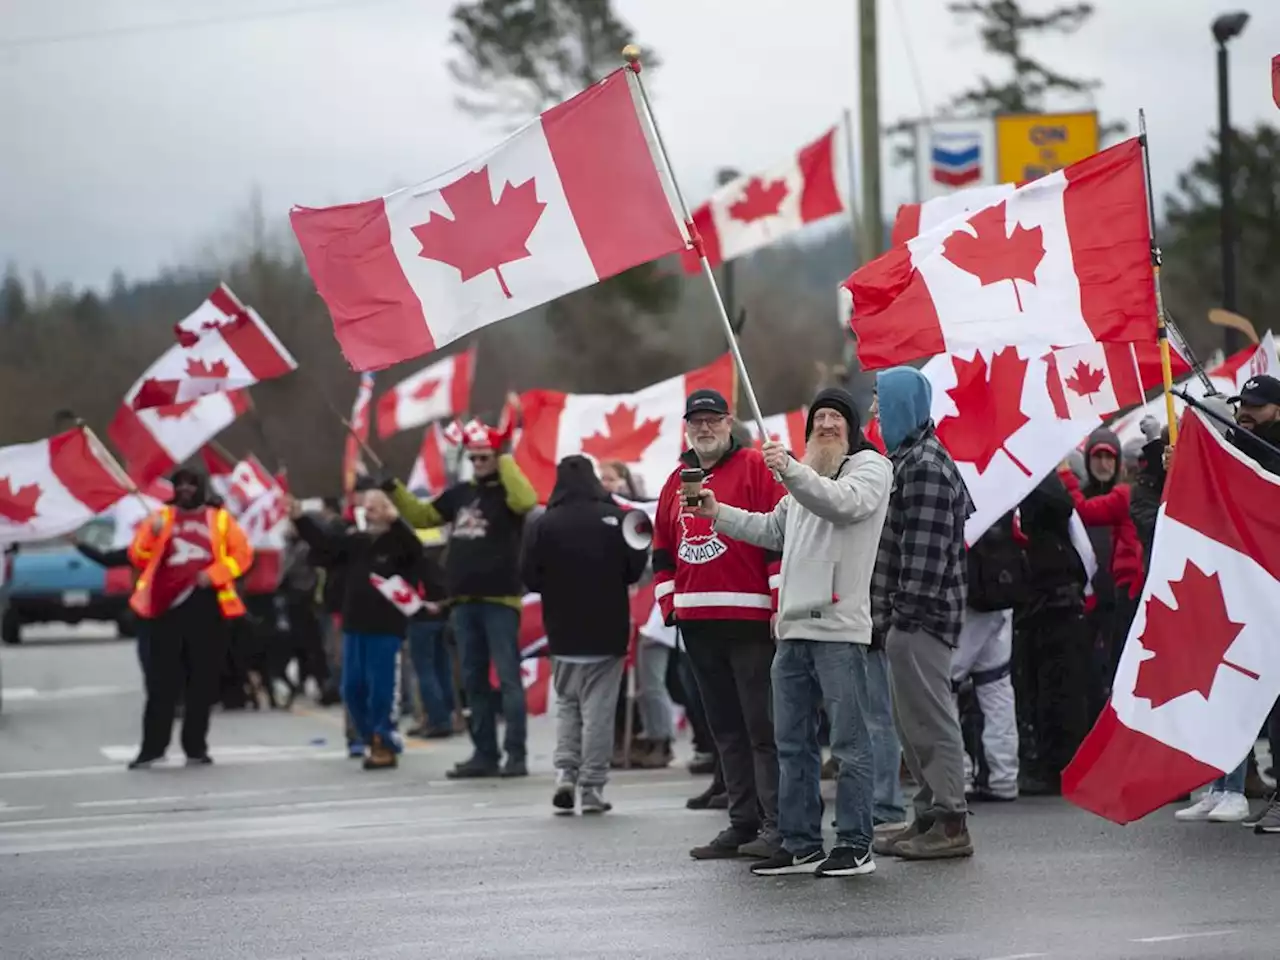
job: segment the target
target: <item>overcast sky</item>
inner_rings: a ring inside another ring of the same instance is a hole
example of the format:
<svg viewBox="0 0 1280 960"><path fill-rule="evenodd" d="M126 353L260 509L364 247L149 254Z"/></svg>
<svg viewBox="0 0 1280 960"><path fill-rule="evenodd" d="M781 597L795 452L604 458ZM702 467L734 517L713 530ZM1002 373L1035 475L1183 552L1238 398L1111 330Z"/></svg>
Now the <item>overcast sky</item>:
<svg viewBox="0 0 1280 960"><path fill-rule="evenodd" d="M256 184L269 219L280 226L291 203L317 205L363 199L440 172L491 146L503 133L456 110L447 66L450 0L361 0L320 10L323 0L0 0L0 260L43 271L49 281L103 286L116 267L135 279L190 260L204 246L229 232ZM701 199L719 166L766 167L831 124L845 106L856 106L856 2L844 0L616 0L615 7L665 62L652 79L659 118L685 192ZM1171 188L1175 174L1205 149L1216 122L1215 55L1209 24L1226 6L1212 0L1094 0L1099 12L1082 34L1033 49L1058 70L1103 80L1096 105L1105 118L1135 119L1139 106L1147 109L1157 190ZM945 0L880 0L881 109L884 122L922 112L908 51L919 64L926 108L938 106L980 73L999 69L945 10ZM1280 1L1242 0L1254 19L1232 46L1233 120L1241 125L1280 120L1270 95L1269 60L1280 51ZM899 168L887 174L885 211L910 198L909 174ZM181 29L122 33L133 26L236 17L253 18ZM27 43L26 38L97 34L53 43ZM311 11L273 18L261 14L300 8ZM1046 9L1051 0L1026 0L1030 9Z"/></svg>

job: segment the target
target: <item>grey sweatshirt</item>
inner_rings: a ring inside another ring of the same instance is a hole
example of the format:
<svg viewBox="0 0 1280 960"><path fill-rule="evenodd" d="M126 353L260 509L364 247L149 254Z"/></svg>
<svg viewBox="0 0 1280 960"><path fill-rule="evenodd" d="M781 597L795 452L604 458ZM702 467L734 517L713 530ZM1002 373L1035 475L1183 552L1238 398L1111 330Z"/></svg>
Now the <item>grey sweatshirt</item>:
<svg viewBox="0 0 1280 960"><path fill-rule="evenodd" d="M780 479L788 492L770 514L752 513L721 503L715 527L724 535L783 553L777 631L780 640L815 640L869 644L871 640L870 584L894 475L890 461L875 451L864 450L844 459L834 480L822 477L809 467L792 459Z"/></svg>

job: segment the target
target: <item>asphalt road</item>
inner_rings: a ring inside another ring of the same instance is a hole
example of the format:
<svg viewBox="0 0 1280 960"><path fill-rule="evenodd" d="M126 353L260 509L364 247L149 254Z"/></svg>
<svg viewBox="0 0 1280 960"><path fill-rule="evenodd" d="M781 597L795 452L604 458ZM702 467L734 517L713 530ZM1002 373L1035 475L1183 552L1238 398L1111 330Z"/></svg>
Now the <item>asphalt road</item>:
<svg viewBox="0 0 1280 960"><path fill-rule="evenodd" d="M608 789L616 811L596 820L550 816L552 726L547 718L533 720L532 778L518 783L452 784L442 774L468 751L463 740L414 746L397 772L366 773L344 758L336 711L215 715L212 740L216 767L127 772L122 763L134 752L140 707L139 675L128 643L35 639L24 647L2 649L5 703L0 718L0 955L7 960L71 958L230 960L234 958L451 958L495 957L893 958L1273 958L1280 954L1274 888L1280 839L1259 837L1237 826L1175 823L1169 810L1127 829L1109 825L1056 800L1028 800L979 812L971 821L978 852L973 860L935 865L881 861L876 875L852 880L754 879L743 862L695 863L686 851L721 828L723 813L688 813L682 800L704 784L680 770L621 773Z"/></svg>

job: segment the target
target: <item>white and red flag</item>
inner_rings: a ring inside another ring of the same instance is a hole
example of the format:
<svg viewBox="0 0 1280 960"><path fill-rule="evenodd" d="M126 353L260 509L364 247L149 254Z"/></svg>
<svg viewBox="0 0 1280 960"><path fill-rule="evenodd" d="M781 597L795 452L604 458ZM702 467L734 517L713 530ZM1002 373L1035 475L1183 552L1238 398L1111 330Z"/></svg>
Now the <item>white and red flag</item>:
<svg viewBox="0 0 1280 960"><path fill-rule="evenodd" d="M692 218L709 263L714 266L777 242L811 223L848 210L846 178L839 172L847 169L847 161L840 156L843 149L842 125L837 125L803 147L781 164L762 174L744 175L722 186L705 202L693 211ZM683 259L686 272L701 270L699 257L690 250Z"/></svg>
<svg viewBox="0 0 1280 960"><path fill-rule="evenodd" d="M297 362L255 311L243 305L225 284L221 284L196 310L175 326L176 343L152 364L126 395L125 403L135 409L163 407L191 401L206 395L248 387L258 382L282 376L297 369Z"/></svg>
<svg viewBox="0 0 1280 960"><path fill-rule="evenodd" d="M1048 386L1055 410L1061 419L1076 417L1105 416L1120 409L1146 402L1146 392L1163 384L1162 363L1158 344L1153 341L1129 344L1109 343L1082 344L1053 351L1046 356ZM1191 373L1191 367L1177 351L1171 350L1171 370L1176 379Z"/></svg>
<svg viewBox="0 0 1280 960"><path fill-rule="evenodd" d="M377 420L378 436L383 439L401 431L425 425L434 421L458 416L468 409L474 369L475 349L472 348L426 366L403 380L380 397L377 403Z"/></svg>
<svg viewBox="0 0 1280 960"><path fill-rule="evenodd" d="M731 355L726 354L709 365L660 382L631 394L599 395L570 394L547 390L532 390L522 395L523 431L512 453L544 503L554 487L557 463L565 456L584 453L599 462L614 460L624 462L649 494L659 491L687 446L683 419L686 397L696 389L715 389L732 403L736 378Z"/></svg>
<svg viewBox="0 0 1280 960"><path fill-rule="evenodd" d="M1154 289L1141 148L1135 138L1018 188L1000 200L918 236L855 271L845 282L853 297L852 328L858 339L858 355L864 369L877 369L939 354L1018 346L1041 351L1090 342L1154 342L1156 334Z"/></svg>
<svg viewBox="0 0 1280 960"><path fill-rule="evenodd" d="M802 407L788 412L764 417L764 424L770 440L784 443L796 458L803 459L806 448L805 432L806 432L808 408ZM745 425L753 436L757 449L763 446L757 425L752 421L748 421Z"/></svg>
<svg viewBox="0 0 1280 960"><path fill-rule="evenodd" d="M350 426L345 437L342 473L344 495L349 499L355 488L357 478L368 473L367 465L364 463L361 443L368 443L370 431L370 415L372 395L374 386L374 374L365 372L360 378L349 422Z"/></svg>
<svg viewBox="0 0 1280 960"><path fill-rule="evenodd" d="M372 585L406 617L410 617L417 613L424 605L423 597L400 575L394 575L388 578L370 573L369 578Z"/></svg>
<svg viewBox="0 0 1280 960"><path fill-rule="evenodd" d="M899 207L891 232L890 246L899 246L922 234L927 233L956 218L969 215L1008 198L1017 188L1018 184L1007 183L1001 184L973 186L938 196L922 202L904 204Z"/></svg>
<svg viewBox="0 0 1280 960"><path fill-rule="evenodd" d="M136 410L127 403L122 404L108 428L108 435L122 455L129 474L139 486L146 487L159 477L165 476L252 407L247 390L238 390L227 393L217 393L175 405Z"/></svg>
<svg viewBox="0 0 1280 960"><path fill-rule="evenodd" d="M1017 506L1101 421L1096 415L1062 420L1055 411L1047 383L1046 361L1041 356L1023 354L1017 347L932 358L921 370L932 386L932 414L938 439L953 457L976 509L966 523L966 539L971 545L999 518Z"/></svg>
<svg viewBox="0 0 1280 960"><path fill-rule="evenodd" d="M44 540L73 531L126 496L129 491L106 455L81 426L45 440L0 448L0 544Z"/></svg>
<svg viewBox="0 0 1280 960"><path fill-rule="evenodd" d="M431 423L424 432L422 443L411 468L406 487L411 491L425 490L429 496L439 495L449 483L445 457L446 443L440 423Z"/></svg>
<svg viewBox="0 0 1280 960"><path fill-rule="evenodd" d="M434 351L463 335L644 263L684 249L688 240L638 107L637 77L624 67L530 122L495 149L436 178L375 200L317 209L294 207L290 218L317 289L330 309L342 351L355 370L375 370Z"/></svg>
<svg viewBox="0 0 1280 960"><path fill-rule="evenodd" d="M213 446L207 444L199 451L209 474L209 483L212 491L222 498L226 506L241 526L254 549L254 563L240 583L244 591L251 595L270 593L278 588L283 571L283 557L289 525L288 494L279 480L252 454L238 461L230 458Z"/></svg>
<svg viewBox="0 0 1280 960"><path fill-rule="evenodd" d="M1185 418L1165 488L1144 592L1119 663L1109 703L1062 776L1063 795L1079 806L1118 823L1131 822L1232 770L1246 757L1280 693L1280 647L1275 642L1275 624L1280 621L1280 517L1273 508L1280 499L1280 478L1266 474L1195 413Z"/></svg>

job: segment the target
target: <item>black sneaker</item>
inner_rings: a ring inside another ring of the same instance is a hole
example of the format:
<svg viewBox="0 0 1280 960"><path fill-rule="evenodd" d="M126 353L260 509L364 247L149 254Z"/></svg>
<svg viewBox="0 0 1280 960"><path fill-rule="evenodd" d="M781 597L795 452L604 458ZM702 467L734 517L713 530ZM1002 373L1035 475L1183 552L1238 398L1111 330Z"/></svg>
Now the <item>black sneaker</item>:
<svg viewBox="0 0 1280 960"><path fill-rule="evenodd" d="M848 877L865 875L875 872L876 866L869 846L849 847L841 846L833 849L831 855L817 868L815 875L819 877Z"/></svg>
<svg viewBox="0 0 1280 960"><path fill-rule="evenodd" d="M526 761L523 759L516 759L508 757L500 772L501 778L516 778L527 777L529 774Z"/></svg>
<svg viewBox="0 0 1280 960"><path fill-rule="evenodd" d="M127 765L129 770L147 769L151 767L154 763L162 761L165 757L162 755L141 755L141 754Z"/></svg>
<svg viewBox="0 0 1280 960"><path fill-rule="evenodd" d="M188 756L185 762L187 767L198 766L208 766L214 763L213 758L206 754L199 756Z"/></svg>
<svg viewBox="0 0 1280 960"><path fill-rule="evenodd" d="M698 810L713 809L712 805L717 796L725 796L726 802L728 796L717 790L713 784L700 794L691 798L686 801L686 808L692 810Z"/></svg>
<svg viewBox="0 0 1280 960"><path fill-rule="evenodd" d="M733 827L729 827L723 831L714 839L708 843L691 849L690 856L697 860L735 859L741 856L739 848L757 837L758 831L741 831Z"/></svg>
<svg viewBox="0 0 1280 960"><path fill-rule="evenodd" d="M500 776L499 764L490 762L478 757L474 757L460 763L446 773L447 779L464 779L495 778Z"/></svg>
<svg viewBox="0 0 1280 960"><path fill-rule="evenodd" d="M819 849L802 856L794 855L784 849L771 857L754 864L751 868L751 872L758 876L814 875L827 858L825 852Z"/></svg>

